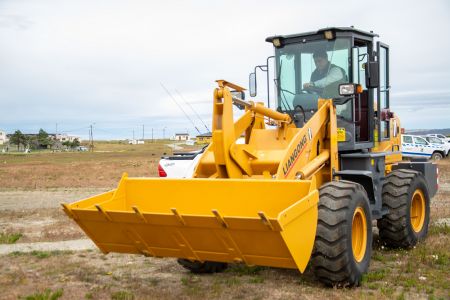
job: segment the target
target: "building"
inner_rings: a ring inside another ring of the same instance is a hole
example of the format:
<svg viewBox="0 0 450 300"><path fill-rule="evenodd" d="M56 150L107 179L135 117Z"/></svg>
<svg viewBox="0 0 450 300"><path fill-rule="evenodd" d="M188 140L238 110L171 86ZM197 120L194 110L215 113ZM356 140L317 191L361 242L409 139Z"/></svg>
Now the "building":
<svg viewBox="0 0 450 300"><path fill-rule="evenodd" d="M208 133L201 134L196 136L196 143L199 144L207 144L211 143L212 139L212 133L210 132L206 132Z"/></svg>
<svg viewBox="0 0 450 300"><path fill-rule="evenodd" d="M185 141L189 140L189 134L187 133L175 133L174 138L175 141Z"/></svg>
<svg viewBox="0 0 450 300"><path fill-rule="evenodd" d="M49 134L49 138L50 137L54 140L60 141L61 143L66 142L72 142L76 139L80 142L81 142L81 138L77 136L73 136L65 134L64 133L60 134L59 133L57 134Z"/></svg>
<svg viewBox="0 0 450 300"><path fill-rule="evenodd" d="M128 140L128 144L137 145L141 144L145 144L145 141L143 140L138 140L134 139L132 140Z"/></svg>
<svg viewBox="0 0 450 300"><path fill-rule="evenodd" d="M6 144L9 140L6 134L6 132L0 130L0 145Z"/></svg>

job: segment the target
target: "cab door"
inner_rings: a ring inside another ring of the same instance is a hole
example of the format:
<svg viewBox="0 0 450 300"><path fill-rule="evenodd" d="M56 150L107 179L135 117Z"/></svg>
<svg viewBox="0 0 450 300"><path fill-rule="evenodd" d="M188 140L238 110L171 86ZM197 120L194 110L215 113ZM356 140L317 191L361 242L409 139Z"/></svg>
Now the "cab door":
<svg viewBox="0 0 450 300"><path fill-rule="evenodd" d="M402 154L406 156L409 156L414 155L415 150L413 141L412 136L406 135L402 135Z"/></svg>
<svg viewBox="0 0 450 300"><path fill-rule="evenodd" d="M389 46L383 43L379 42L377 44L377 50L379 65L379 87L377 90L377 105L378 117L378 137L380 142L384 140L390 140L390 124L389 115L385 112L389 111L390 105L390 93L389 70Z"/></svg>

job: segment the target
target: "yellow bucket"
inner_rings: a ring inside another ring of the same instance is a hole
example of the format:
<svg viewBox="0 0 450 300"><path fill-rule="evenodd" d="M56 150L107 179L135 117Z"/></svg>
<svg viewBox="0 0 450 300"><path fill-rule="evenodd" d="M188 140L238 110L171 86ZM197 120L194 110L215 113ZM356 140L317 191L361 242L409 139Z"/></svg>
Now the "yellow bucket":
<svg viewBox="0 0 450 300"><path fill-rule="evenodd" d="M115 190L70 204L62 204L67 215L74 219L85 232L103 252L138 253L156 257L174 257L200 261L241 262L251 265L259 265L288 268L297 268L303 272L310 258L316 233L318 208L318 191L311 180L192 179L130 178L125 174Z"/></svg>

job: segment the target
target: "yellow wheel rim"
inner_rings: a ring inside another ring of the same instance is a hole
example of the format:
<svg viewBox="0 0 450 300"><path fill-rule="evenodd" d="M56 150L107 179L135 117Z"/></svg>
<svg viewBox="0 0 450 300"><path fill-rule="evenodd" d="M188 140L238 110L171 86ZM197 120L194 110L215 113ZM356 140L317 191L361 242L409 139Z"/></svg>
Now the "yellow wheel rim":
<svg viewBox="0 0 450 300"><path fill-rule="evenodd" d="M416 190L413 195L411 202L410 213L410 219L411 225L413 230L417 233L421 231L423 227L425 218L425 198L423 193L421 189L416 189Z"/></svg>
<svg viewBox="0 0 450 300"><path fill-rule="evenodd" d="M365 214L363 208L359 207L355 211L353 216L352 225L352 249L354 258L357 262L361 262L363 259L366 251L367 239L367 223Z"/></svg>

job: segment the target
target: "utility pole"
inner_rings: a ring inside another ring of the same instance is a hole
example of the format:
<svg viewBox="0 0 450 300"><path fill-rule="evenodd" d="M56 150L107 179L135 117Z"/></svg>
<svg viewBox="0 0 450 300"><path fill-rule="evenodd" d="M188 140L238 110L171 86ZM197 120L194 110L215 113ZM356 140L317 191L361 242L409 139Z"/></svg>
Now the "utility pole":
<svg viewBox="0 0 450 300"><path fill-rule="evenodd" d="M58 123L56 123L55 137L55 139L58 133Z"/></svg>
<svg viewBox="0 0 450 300"><path fill-rule="evenodd" d="M93 130L93 126L91 123L90 127L89 136L89 149L92 153L94 151L94 147Z"/></svg>
<svg viewBox="0 0 450 300"><path fill-rule="evenodd" d="M135 139L135 130L133 128L133 142Z"/></svg>
<svg viewBox="0 0 450 300"><path fill-rule="evenodd" d="M163 139L165 139L165 131L166 127L164 127L163 130Z"/></svg>
<svg viewBox="0 0 450 300"><path fill-rule="evenodd" d="M154 142L153 129L152 127L151 132L151 138L152 144Z"/></svg>
<svg viewBox="0 0 450 300"><path fill-rule="evenodd" d="M145 128L143 123L142 128L142 139L144 142L144 137L145 137L144 133L145 129L143 128Z"/></svg>

